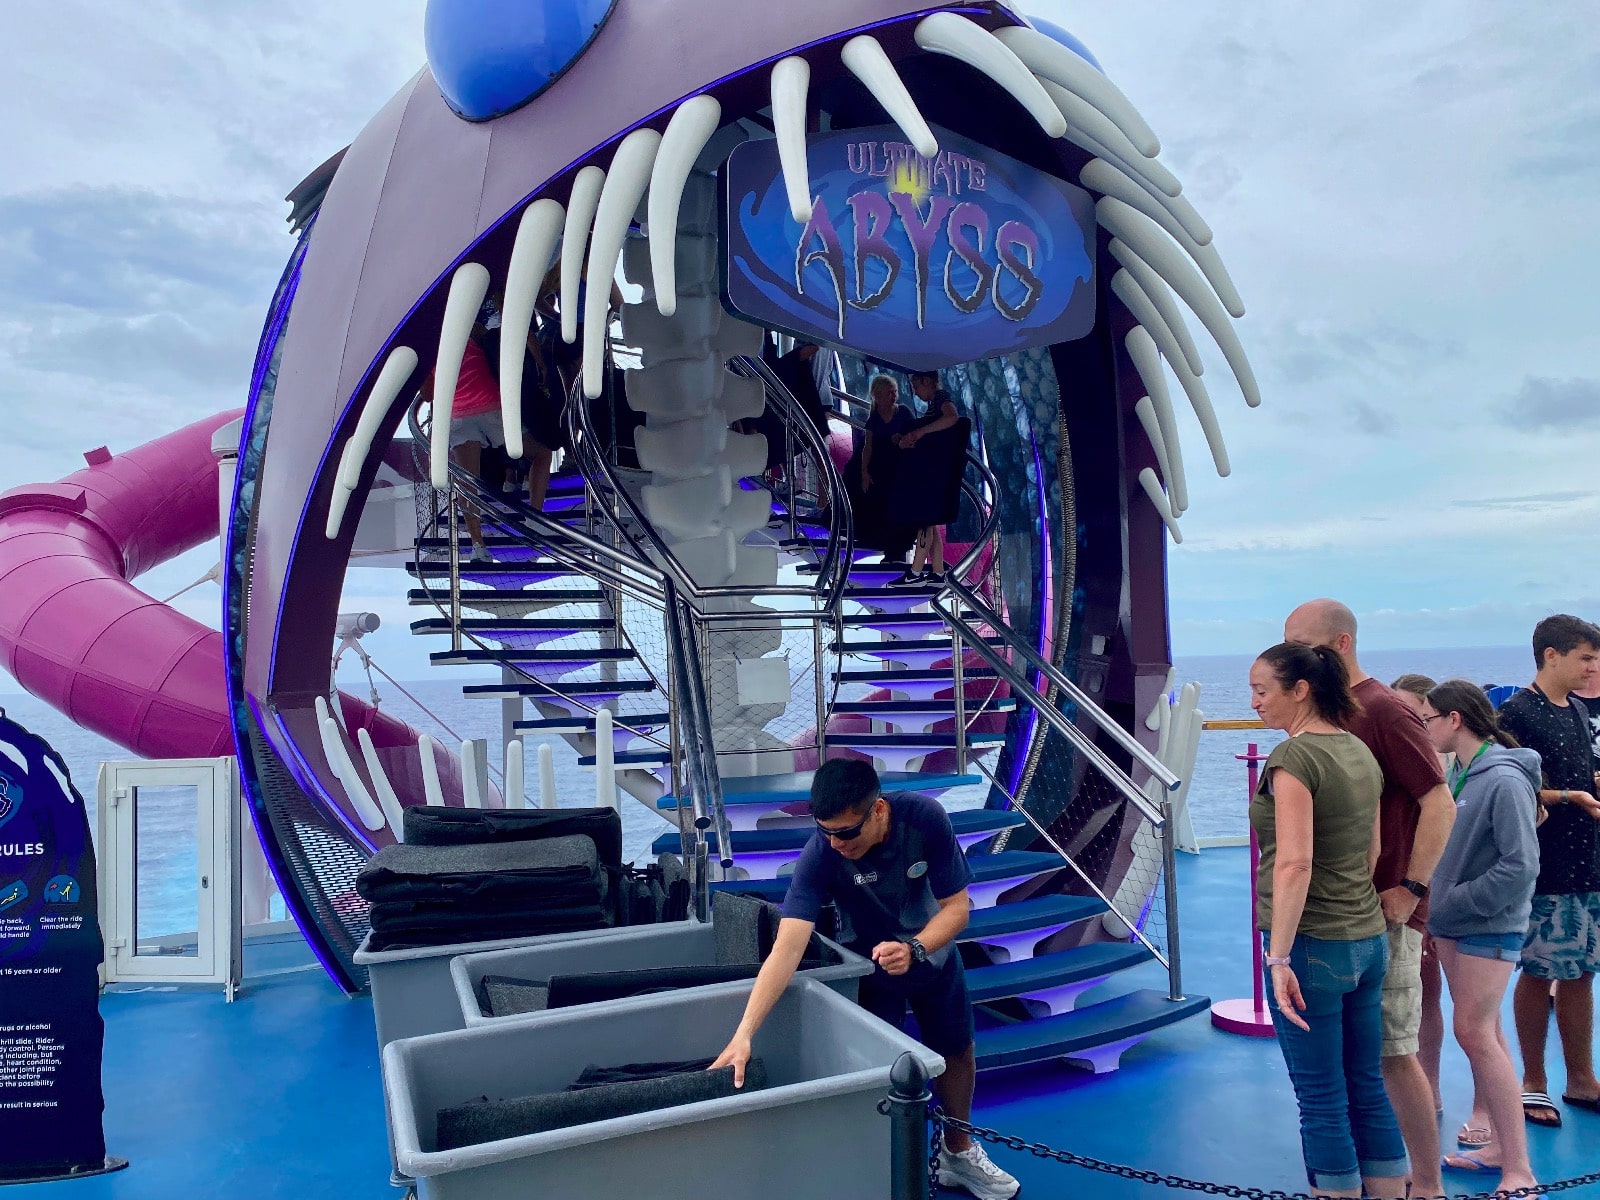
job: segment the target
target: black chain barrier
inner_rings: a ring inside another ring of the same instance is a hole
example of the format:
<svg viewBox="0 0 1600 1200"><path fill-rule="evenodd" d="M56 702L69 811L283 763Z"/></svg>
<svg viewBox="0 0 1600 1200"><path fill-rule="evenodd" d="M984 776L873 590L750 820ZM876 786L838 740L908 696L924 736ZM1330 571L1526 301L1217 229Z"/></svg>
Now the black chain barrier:
<svg viewBox="0 0 1600 1200"><path fill-rule="evenodd" d="M933 1126L929 1167L928 1199L935 1200L940 1151L945 1129L962 1132L979 1141L1087 1170L1145 1184L1240 1200L1321 1200L1311 1194L1203 1181L1112 1163L1008 1135L952 1117L934 1107L928 1112ZM1530 1188L1451 1194L1447 1200L1507 1200L1548 1195L1600 1183L1600 1170L1582 1176L1538 1185ZM878 1104L878 1112L888 1115L887 1102Z"/></svg>

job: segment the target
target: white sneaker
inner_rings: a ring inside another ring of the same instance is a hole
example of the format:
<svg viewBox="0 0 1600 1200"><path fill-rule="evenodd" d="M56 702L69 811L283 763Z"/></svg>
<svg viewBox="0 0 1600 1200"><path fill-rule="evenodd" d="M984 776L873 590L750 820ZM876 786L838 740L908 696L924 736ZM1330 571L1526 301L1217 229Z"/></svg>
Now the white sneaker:
<svg viewBox="0 0 1600 1200"><path fill-rule="evenodd" d="M473 542L470 558L471 563L488 563L493 561L486 547L483 543Z"/></svg>
<svg viewBox="0 0 1600 1200"><path fill-rule="evenodd" d="M980 1144L975 1143L967 1150L958 1154L945 1149L940 1150L937 1181L941 1186L962 1188L981 1200L1010 1200L1021 1188L1016 1179L993 1163Z"/></svg>

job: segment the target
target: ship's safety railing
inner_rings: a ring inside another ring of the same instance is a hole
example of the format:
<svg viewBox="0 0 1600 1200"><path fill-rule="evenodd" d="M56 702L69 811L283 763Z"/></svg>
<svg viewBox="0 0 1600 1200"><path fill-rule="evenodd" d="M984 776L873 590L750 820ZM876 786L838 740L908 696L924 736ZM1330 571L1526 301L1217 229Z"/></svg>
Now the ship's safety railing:
<svg viewBox="0 0 1600 1200"><path fill-rule="evenodd" d="M972 761L1041 839L1065 860L1084 885L1108 906L1107 931L1140 942L1167 971L1170 999L1183 999L1174 835L1170 797L1182 782L1167 766L1082 691L1068 676L1006 625L1002 617L974 590L951 575L933 604L951 631L958 656L964 646L978 654L1009 687L1020 708L1044 724L1034 755L1034 775L1022 797L976 757ZM1065 843L1025 805L1026 795L1051 791L1072 803L1081 832ZM1144 788L1079 725L1083 720L1147 773L1151 782ZM1130 841L1101 835L1125 808L1139 821ZM981 636L965 613L1002 636L1004 645L994 646ZM1096 880L1118 880L1110 893Z"/></svg>
<svg viewBox="0 0 1600 1200"><path fill-rule="evenodd" d="M653 606L660 617L660 640L665 649L662 677L652 680L670 701L669 747L675 791L690 802L677 808L681 843L689 867L697 917L709 920L710 853L706 833L714 830L724 869L732 865L725 848L732 846L710 739L709 709L697 666L700 656L694 622L673 576L605 534L617 532L589 516L587 529L566 525L547 514L515 509L489 493L480 480L452 464L445 490L418 489L433 494L419 521L419 562L423 535L432 536L442 522L446 528L444 554L448 563L447 589L441 592L422 571L420 582L435 607L449 620L452 650L461 650L468 642L483 650L497 649L462 626L463 594L461 567L461 523L467 510L499 531L513 534L523 545L601 584L618 615L622 610L621 596ZM505 671L539 685L567 704L595 713L595 707L561 691L559 682L538 678L510 661ZM419 457L429 443L425 401L412 407L410 420ZM654 732L635 728L636 735L661 744ZM627 729L627 717L619 717L616 726ZM624 635L619 616L616 633Z"/></svg>

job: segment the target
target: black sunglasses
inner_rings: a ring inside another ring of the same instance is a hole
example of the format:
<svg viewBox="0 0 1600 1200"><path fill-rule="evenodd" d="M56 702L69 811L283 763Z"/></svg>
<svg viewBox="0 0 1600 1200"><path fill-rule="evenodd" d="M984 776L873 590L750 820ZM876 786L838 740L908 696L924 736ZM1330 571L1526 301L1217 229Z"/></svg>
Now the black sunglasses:
<svg viewBox="0 0 1600 1200"><path fill-rule="evenodd" d="M816 822L817 829L827 838L843 842L852 841L860 835L865 825L871 818L878 800L874 799L865 816L855 824L844 828L833 829L823 826L820 822Z"/></svg>

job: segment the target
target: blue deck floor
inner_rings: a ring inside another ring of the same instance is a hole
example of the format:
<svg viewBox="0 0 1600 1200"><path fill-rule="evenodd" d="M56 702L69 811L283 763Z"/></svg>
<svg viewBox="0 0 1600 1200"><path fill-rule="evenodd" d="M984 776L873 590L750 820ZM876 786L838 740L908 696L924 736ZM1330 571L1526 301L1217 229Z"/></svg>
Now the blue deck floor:
<svg viewBox="0 0 1600 1200"><path fill-rule="evenodd" d="M370 1003L341 997L317 970L291 970L300 951L280 945L251 948L248 965L253 978L239 1004L225 1005L217 993L126 992L103 997L108 1150L132 1160L131 1169L108 1177L20 1188L7 1194L81 1198L212 1197L390 1200L401 1195L388 1186L380 1085ZM1294 1101L1274 1042L1226 1036L1200 1018L1162 1031L1126 1055L1120 1072L1097 1078L1063 1064L1019 1069L983 1077L978 1094L978 1122L1088 1155L1194 1178L1290 1190L1302 1188ZM1187 987L1221 998L1248 994L1247 865L1243 850L1210 850L1180 862L1183 946ZM1530 1130L1539 1178L1553 1180L1600 1168L1600 1116L1568 1110L1564 1131ZM1025 1195L1155 1196L1151 1188L1001 1150L996 1160L1023 1179ZM1460 1051L1446 1043L1445 1076L1447 1141L1466 1113L1471 1081ZM1148 966L1116 978L1109 987L1164 986L1162 972ZM1453 1191L1477 1191L1494 1180L1452 1176ZM1560 1091L1559 1054L1552 1045L1552 1092ZM1600 1189L1583 1189L1571 1196L1600 1196Z"/></svg>

